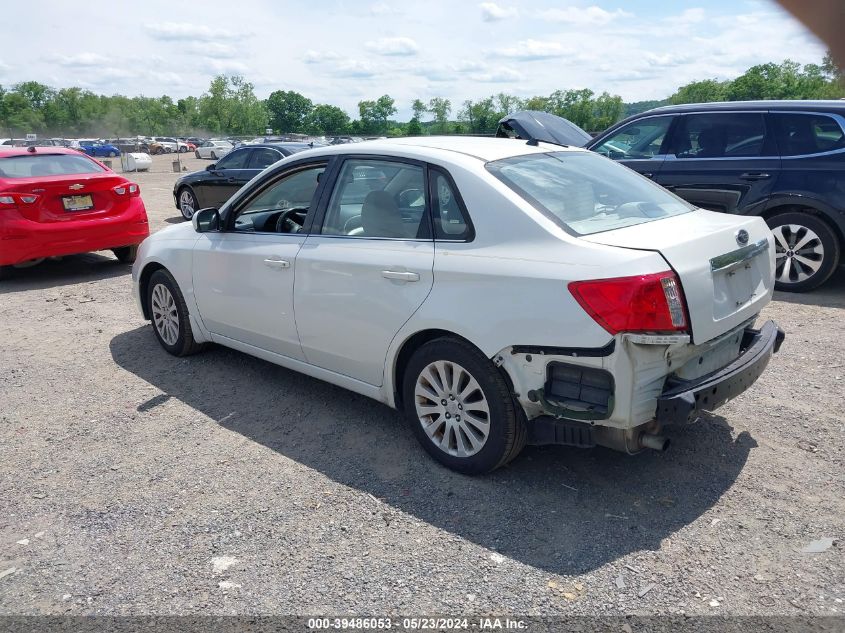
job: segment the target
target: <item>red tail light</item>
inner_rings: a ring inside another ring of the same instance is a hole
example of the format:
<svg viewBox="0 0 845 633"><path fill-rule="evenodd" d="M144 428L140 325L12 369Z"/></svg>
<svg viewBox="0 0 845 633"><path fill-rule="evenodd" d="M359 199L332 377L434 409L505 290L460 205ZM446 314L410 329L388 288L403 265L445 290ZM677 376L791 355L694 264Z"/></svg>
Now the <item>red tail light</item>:
<svg viewBox="0 0 845 633"><path fill-rule="evenodd" d="M683 331L687 329L686 308L682 288L676 275L670 271L660 273L627 277L573 282L568 286L575 299L594 320L611 334L622 332L654 332Z"/></svg>
<svg viewBox="0 0 845 633"><path fill-rule="evenodd" d="M125 183L120 185L113 187L113 191L119 196L136 197L140 195L140 190L139 186L135 183Z"/></svg>

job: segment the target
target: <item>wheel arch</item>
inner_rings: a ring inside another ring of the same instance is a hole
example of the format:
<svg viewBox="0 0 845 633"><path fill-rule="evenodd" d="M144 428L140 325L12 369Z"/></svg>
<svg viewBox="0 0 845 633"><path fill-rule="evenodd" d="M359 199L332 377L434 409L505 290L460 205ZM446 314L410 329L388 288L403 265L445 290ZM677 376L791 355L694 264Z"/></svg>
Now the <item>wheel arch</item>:
<svg viewBox="0 0 845 633"><path fill-rule="evenodd" d="M430 328L414 332L403 341L394 357L390 372L392 382L389 386L391 393L394 407L401 410L403 406L402 397L402 386L404 379L404 373L409 361L415 352L426 343L433 340L446 337L460 340L475 348L484 356L489 357L478 345L464 336L450 330L435 328ZM502 367L497 367L512 393L514 389L511 377Z"/></svg>
<svg viewBox="0 0 845 633"><path fill-rule="evenodd" d="M139 276L139 295L144 318L151 321L151 317L148 300L148 287L151 276L158 270L167 270L165 266L159 262L152 261L144 266Z"/></svg>
<svg viewBox="0 0 845 633"><path fill-rule="evenodd" d="M813 199L802 196L793 196L774 199L761 214L762 218L767 221L771 218L782 213L792 212L801 213L809 213L829 226L837 237L841 248L845 250L845 214L840 213L824 204ZM842 216L841 221L836 215Z"/></svg>

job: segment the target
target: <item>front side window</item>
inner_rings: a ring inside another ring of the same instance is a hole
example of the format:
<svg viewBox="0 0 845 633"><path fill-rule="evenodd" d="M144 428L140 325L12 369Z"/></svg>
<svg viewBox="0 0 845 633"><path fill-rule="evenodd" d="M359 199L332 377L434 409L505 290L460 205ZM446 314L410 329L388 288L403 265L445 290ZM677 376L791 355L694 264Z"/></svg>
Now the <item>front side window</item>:
<svg viewBox="0 0 845 633"><path fill-rule="evenodd" d="M0 177L11 178L24 178L48 176L101 173L106 170L96 163L81 155L69 154L36 154L31 155L6 157L0 161Z"/></svg>
<svg viewBox="0 0 845 633"><path fill-rule="evenodd" d="M426 206L424 169L417 165L399 162L363 159L345 161L339 175L327 209L322 233L327 235L403 239L427 239L430 235Z"/></svg>
<svg viewBox="0 0 845 633"><path fill-rule="evenodd" d="M325 164L303 167L285 175L261 191L236 212L233 225L235 232L299 233L305 225L305 220L318 187L320 176L325 170Z"/></svg>
<svg viewBox="0 0 845 633"><path fill-rule="evenodd" d="M566 229L581 235L592 234L648 222L693 211L694 207L659 186L628 169L593 153L572 151L525 155L487 163L488 170L541 212Z"/></svg>
<svg viewBox="0 0 845 633"><path fill-rule="evenodd" d="M782 114L772 113L770 116L773 121L777 136L777 141L781 156L796 156L831 151L845 148L845 135L842 128L836 119L826 115L807 113L796 113Z"/></svg>
<svg viewBox="0 0 845 633"><path fill-rule="evenodd" d="M673 116L658 116L644 118L630 123L614 133L600 144L591 150L615 160L640 159L649 159L660 153L661 147L671 124Z"/></svg>
<svg viewBox="0 0 845 633"><path fill-rule="evenodd" d="M700 158L751 157L771 155L767 140L763 115L759 113L709 113L682 116L674 137L673 150L678 159Z"/></svg>
<svg viewBox="0 0 845 633"><path fill-rule="evenodd" d="M217 169L245 169L250 155L250 150L244 149L245 150L235 151L229 153L217 163Z"/></svg>
<svg viewBox="0 0 845 633"><path fill-rule="evenodd" d="M432 216L435 238L449 240L467 240L471 239L472 228L462 201L456 189L445 173L435 168L430 168L429 172L432 196Z"/></svg>

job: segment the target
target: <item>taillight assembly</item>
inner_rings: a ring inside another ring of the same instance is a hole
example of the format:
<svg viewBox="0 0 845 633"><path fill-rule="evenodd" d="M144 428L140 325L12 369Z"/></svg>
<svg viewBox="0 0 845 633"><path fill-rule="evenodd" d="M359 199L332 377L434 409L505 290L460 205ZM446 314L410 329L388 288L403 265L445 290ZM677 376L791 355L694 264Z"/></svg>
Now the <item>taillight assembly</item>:
<svg viewBox="0 0 845 633"><path fill-rule="evenodd" d="M637 333L683 331L688 327L686 315L685 301L680 283L674 272L668 271L661 273L615 278L571 282L568 287L573 296L587 313L600 325L610 333L633 332Z"/></svg>
<svg viewBox="0 0 845 633"><path fill-rule="evenodd" d="M139 186L135 183L127 183L113 187L113 191L119 196L136 197L140 195L140 190Z"/></svg>
<svg viewBox="0 0 845 633"><path fill-rule="evenodd" d="M4 193L0 194L0 208L15 208L19 206L31 205L37 202L39 196L35 194L20 193L16 193Z"/></svg>

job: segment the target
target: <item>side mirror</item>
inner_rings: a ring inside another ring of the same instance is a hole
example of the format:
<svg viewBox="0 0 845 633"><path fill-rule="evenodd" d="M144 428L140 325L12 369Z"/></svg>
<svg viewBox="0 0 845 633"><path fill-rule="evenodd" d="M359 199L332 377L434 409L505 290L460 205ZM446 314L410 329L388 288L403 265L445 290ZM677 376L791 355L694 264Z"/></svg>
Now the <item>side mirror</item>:
<svg viewBox="0 0 845 633"><path fill-rule="evenodd" d="M191 221L196 232L201 233L215 231L219 230L220 224L220 217L218 209L209 207L201 209L195 212L192 217Z"/></svg>
<svg viewBox="0 0 845 633"><path fill-rule="evenodd" d="M210 172L215 170L216 168L216 163L212 163L208 165L207 166L205 170Z"/></svg>

